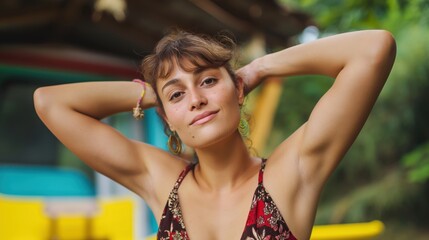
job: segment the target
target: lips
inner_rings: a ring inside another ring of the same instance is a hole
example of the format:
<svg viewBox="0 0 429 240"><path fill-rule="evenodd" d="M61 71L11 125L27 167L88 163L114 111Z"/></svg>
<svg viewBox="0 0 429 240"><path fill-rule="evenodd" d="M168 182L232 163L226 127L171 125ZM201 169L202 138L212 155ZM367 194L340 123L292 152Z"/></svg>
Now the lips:
<svg viewBox="0 0 429 240"><path fill-rule="evenodd" d="M218 110L216 111L207 111L200 114L195 117L190 124L191 125L199 125L209 121L215 117L218 112Z"/></svg>

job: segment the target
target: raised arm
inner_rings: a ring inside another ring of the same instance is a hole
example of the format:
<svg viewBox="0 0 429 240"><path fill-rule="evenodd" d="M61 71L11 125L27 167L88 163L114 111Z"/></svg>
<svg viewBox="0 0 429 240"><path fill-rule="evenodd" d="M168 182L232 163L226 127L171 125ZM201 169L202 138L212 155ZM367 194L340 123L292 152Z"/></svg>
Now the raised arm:
<svg viewBox="0 0 429 240"><path fill-rule="evenodd" d="M275 150L270 158L272 166L267 165L267 169L276 179L273 185L274 192L286 192L286 196L275 195L287 204L288 216L292 225L300 232L299 238L308 239L311 228L319 195L324 184L355 139L363 126L389 74L394 61L396 48L394 40L390 33L382 30L369 30L342 34L324 38L313 42L292 47L257 59L237 72L249 86L251 90L264 79L270 76L287 76L309 74L317 74L330 76L335 78L333 85L316 104L307 122L288 138Z"/></svg>
<svg viewBox="0 0 429 240"><path fill-rule="evenodd" d="M55 136L68 148L87 164L94 169L122 184L142 196L147 198L147 191L150 187L143 185L152 181L145 181L146 174L153 164L162 162L163 160L149 161L155 159L167 159L167 153L149 145L128 139L107 124L102 123L100 119L119 112L131 111L140 97L143 88L141 84L133 82L89 82L87 83L80 83L60 85L38 88L34 94L34 101L36 110L40 118ZM143 101L143 108L154 107L156 98L152 89L147 85Z"/></svg>
<svg viewBox="0 0 429 240"><path fill-rule="evenodd" d="M269 76L287 76L309 74L317 74L330 76L336 79L334 84L320 100L314 108L307 123L300 130L303 135L299 145L299 154L300 160L305 166L306 171L311 169L318 174L307 176L312 178L318 175L324 179L332 170L345 153L357 136L368 116L390 72L395 56L395 42L390 33L382 30L370 30L341 34L321 39L313 42L292 47L279 52L273 53L257 59L237 72L242 77L251 89Z"/></svg>

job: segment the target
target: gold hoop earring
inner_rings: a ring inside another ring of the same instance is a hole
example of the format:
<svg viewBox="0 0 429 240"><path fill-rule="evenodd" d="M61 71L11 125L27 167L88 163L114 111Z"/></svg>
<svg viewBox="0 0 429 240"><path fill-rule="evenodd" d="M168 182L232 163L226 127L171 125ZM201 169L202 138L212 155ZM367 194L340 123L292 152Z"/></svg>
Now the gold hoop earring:
<svg viewBox="0 0 429 240"><path fill-rule="evenodd" d="M238 128L240 135L244 137L248 137L250 130L249 124L247 120L245 118L241 117L240 120Z"/></svg>
<svg viewBox="0 0 429 240"><path fill-rule="evenodd" d="M175 131L173 131L169 136L167 144L170 151L171 152L176 155L179 155L182 151L182 143L179 137Z"/></svg>

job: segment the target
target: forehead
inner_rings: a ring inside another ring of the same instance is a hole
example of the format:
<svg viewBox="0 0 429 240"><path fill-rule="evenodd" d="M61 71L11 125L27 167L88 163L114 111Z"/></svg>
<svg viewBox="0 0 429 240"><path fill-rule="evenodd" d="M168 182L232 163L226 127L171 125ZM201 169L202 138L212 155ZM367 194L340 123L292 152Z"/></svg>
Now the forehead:
<svg viewBox="0 0 429 240"><path fill-rule="evenodd" d="M194 75L198 75L205 72L210 71L218 71L223 73L227 73L224 67L216 67L207 65L196 65L190 61L185 59L184 58L181 62L177 61L173 62L166 62L164 68L165 68L164 73L160 73L157 79L157 83L162 85L163 83L172 79L177 78L177 75L182 73L186 73Z"/></svg>
<svg viewBox="0 0 429 240"><path fill-rule="evenodd" d="M170 77L173 73L174 72L182 70L182 71L189 72L193 72L200 68L204 68L210 64L204 62L202 59L198 58L191 58L176 56L171 56L171 57L161 60L158 67L157 75L157 79L166 79Z"/></svg>

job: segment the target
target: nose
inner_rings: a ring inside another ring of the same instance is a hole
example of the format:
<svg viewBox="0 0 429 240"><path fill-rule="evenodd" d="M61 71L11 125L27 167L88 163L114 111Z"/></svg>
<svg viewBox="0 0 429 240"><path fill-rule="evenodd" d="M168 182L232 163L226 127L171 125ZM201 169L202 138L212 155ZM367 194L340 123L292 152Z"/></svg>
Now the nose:
<svg viewBox="0 0 429 240"><path fill-rule="evenodd" d="M199 109L205 105L207 104L207 98L197 89L193 89L195 90L190 91L190 103L189 108L191 111L194 110Z"/></svg>

